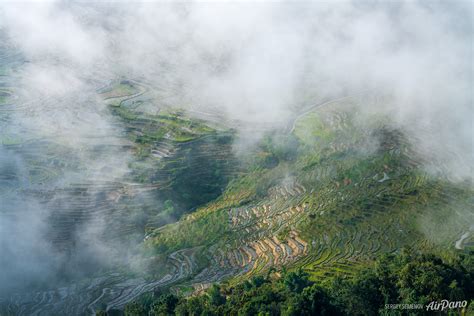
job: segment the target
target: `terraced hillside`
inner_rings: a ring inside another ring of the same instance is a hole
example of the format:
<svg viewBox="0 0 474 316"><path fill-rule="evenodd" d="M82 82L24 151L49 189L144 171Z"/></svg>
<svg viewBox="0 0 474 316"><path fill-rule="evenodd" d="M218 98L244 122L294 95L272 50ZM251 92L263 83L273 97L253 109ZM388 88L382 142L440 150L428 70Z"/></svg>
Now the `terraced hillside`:
<svg viewBox="0 0 474 316"><path fill-rule="evenodd" d="M157 186L156 194L157 200L164 202L163 211L148 221L148 226L159 226L168 221L165 217L177 218L193 209L218 197L234 173L238 171L240 167L232 149L232 145L234 134L232 130L188 116L185 111L164 105L160 109L160 97L155 95L154 91L141 82L125 80L114 84L104 90L103 94L105 101L109 104L111 113L117 118L117 122L125 132L125 136L134 144L132 149L136 159L130 164L133 180L148 186Z"/></svg>
<svg viewBox="0 0 474 316"><path fill-rule="evenodd" d="M112 129L123 133L78 137L76 148L62 143L60 137L26 138L36 134L34 130L16 134L6 130L2 137L2 171L1 188L2 200L12 202L3 206L0 214L3 218L46 214L44 236L53 247L53 255L61 256L59 273L47 282L52 285L57 281L74 283L74 285L58 289L58 284L50 291L42 292L43 284L30 288L31 293L13 294L1 298L2 314L63 313L79 314L85 311L92 311L105 301L111 306L121 307L131 299L158 286L174 282L183 277L191 268L186 252L178 252L171 257L177 268L164 280L150 282L130 274L122 268L125 257L136 252L137 244L143 240L147 230L175 221L183 214L204 203L211 201L221 194L230 178L240 168L232 153L233 131L208 126L201 121L187 117L179 110L163 111L158 114L150 114L128 104L139 103L138 99L154 98L153 93L141 82L122 81L98 89L107 105L107 112L96 115L109 115L114 125ZM20 107L15 102L15 92L6 92L0 108L1 118L9 124L16 123L15 119L38 111L37 103L49 105L42 109L55 116L59 100L37 100ZM112 262L117 267L110 270L110 262L103 266L103 260ZM108 254L94 255L94 251L104 251ZM89 281L80 281L84 275L90 276ZM22 207L26 210L20 213L17 209ZM16 196L23 196L23 201L18 200Z"/></svg>
<svg viewBox="0 0 474 316"><path fill-rule="evenodd" d="M126 181L82 183L48 193L44 188L30 191L43 199L53 209L51 237L59 245L72 239L78 221L92 226L95 218L108 217L107 240L142 240L141 255L134 258L134 272L123 266L118 270L103 271L68 286L24 295L13 295L3 300L2 307L6 314L48 314L63 313L66 307L69 314L92 313L98 309L122 309L127 303L148 292L168 289L185 294L198 293L216 282L236 283L272 270L304 268L316 282L338 273L350 275L381 254L395 252L403 247L420 248L443 252L471 248L474 201L472 184L455 182L439 176L434 177L425 171L425 157L418 152L411 136L392 127L388 117L359 113L360 105L374 101L369 94L341 98L305 109L291 122L288 130L270 130L259 143L238 159L235 155L234 131L216 123L195 118L191 112L167 106L159 107L159 96L143 82L122 79L99 90L119 130L123 130L123 145L116 150L132 154ZM44 155L44 161L34 158L39 167L32 174L42 184L55 177L51 171L74 166L74 155L68 156L67 150L44 144L37 148L12 143L9 150L15 150L47 153L49 147L53 156Z"/></svg>
<svg viewBox="0 0 474 316"><path fill-rule="evenodd" d="M198 268L181 289L185 290L191 285L196 291L207 287L213 282L225 280L232 283L285 266L293 268L302 267L315 279L341 272L349 274L380 254L394 252L403 247L430 249L459 249L459 240L470 235L473 212L472 185L468 183L454 183L442 178L434 178L424 171L423 158L402 132L391 128L387 118L365 117L357 112L359 102L368 102L367 95L327 103L298 118L290 135L273 135L268 137L256 153L254 164L246 174L233 180L221 197L178 222L155 230L146 241L145 247L150 255L160 260L181 249L202 257L193 262ZM426 233L436 227L437 235ZM450 225L440 225L448 219Z"/></svg>

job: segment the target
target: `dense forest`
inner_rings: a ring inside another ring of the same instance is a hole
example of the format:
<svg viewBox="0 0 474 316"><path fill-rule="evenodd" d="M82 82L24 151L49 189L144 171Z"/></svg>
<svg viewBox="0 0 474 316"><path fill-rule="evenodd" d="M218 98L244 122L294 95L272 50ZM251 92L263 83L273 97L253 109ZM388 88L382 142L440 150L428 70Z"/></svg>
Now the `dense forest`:
<svg viewBox="0 0 474 316"><path fill-rule="evenodd" d="M436 304L444 300L452 302L467 301L467 308L445 309L443 313L455 315L468 315L474 312L471 302L474 298L474 262L472 254L461 254L444 258L428 253L412 253L405 249L398 254L384 255L357 272L351 277L339 275L321 282L311 280L309 274L300 269L293 271L271 271L265 276L258 276L236 285L223 284L219 285L215 284L203 294L189 297L184 297L168 292L148 294L127 305L124 312L126 316L151 315L368 315L417 315L432 314L437 308ZM98 311L98 315L121 315L122 311ZM427 308L432 301L432 308ZM439 313L443 306L438 306Z"/></svg>

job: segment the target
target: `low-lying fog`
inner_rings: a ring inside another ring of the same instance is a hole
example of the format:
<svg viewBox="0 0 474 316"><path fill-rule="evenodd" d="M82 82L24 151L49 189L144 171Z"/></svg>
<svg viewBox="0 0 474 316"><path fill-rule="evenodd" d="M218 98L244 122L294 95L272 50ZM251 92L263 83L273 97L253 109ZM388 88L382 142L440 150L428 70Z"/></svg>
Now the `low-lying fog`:
<svg viewBox="0 0 474 316"><path fill-rule="evenodd" d="M97 90L117 78L137 79L171 97L166 103L223 113L228 117L252 124L288 121L308 104L369 90L392 98L391 105L376 105L366 111L382 110L390 113L396 125L415 137L429 160L444 161L454 181L472 181L473 150L472 71L472 6L469 1L439 2L413 2L346 1L306 3L296 2L186 2L128 3L112 2L93 4L87 2L52 1L43 3L0 3L0 75L1 86L13 92L8 106L0 106L0 234L0 293L42 282L51 283L59 278L87 274L98 265L110 265L123 245L103 238L104 232L115 228L96 210L109 200L103 197L104 186L127 181L128 164L134 156L124 148L127 144L119 125L114 124L97 94ZM91 215L83 225L76 226L50 222L51 218L67 223L69 212L80 211L81 206ZM40 181L32 182L31 177L53 179L46 187ZM54 246L53 239L67 238L70 242ZM128 255L120 252L120 258L127 264ZM74 227L73 231L61 232L61 227Z"/></svg>

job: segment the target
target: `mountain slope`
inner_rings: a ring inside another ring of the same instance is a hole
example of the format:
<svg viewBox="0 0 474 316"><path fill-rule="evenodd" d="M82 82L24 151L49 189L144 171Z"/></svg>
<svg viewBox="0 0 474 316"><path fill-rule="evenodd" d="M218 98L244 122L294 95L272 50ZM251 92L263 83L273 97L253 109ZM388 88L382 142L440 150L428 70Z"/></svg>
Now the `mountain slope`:
<svg viewBox="0 0 474 316"><path fill-rule="evenodd" d="M182 110L166 106L150 113L157 100L145 84L135 81L121 81L103 90L102 94L128 145L122 148L133 155L125 183L105 183L90 191L83 185L65 195L77 203L71 214L58 213L57 232L61 242L71 242L68 233L82 221L85 227L90 221L84 212L101 202L100 212L106 210L108 229L103 238L131 248L133 256L114 269L103 269L69 286L11 296L1 308L6 314L57 313L81 314L101 309L121 309L145 293L170 290L187 295L200 292L216 282L226 282L232 285L272 271L303 269L317 283L336 275L352 275L383 254L396 252L405 247L447 254L472 247L473 184L453 181L443 175L443 164L437 164L437 176L428 171L426 154L418 151L415 136L393 127L390 117L361 110L373 100L369 93L337 99L304 109L285 129L268 129L257 143L239 140L234 125L219 120L203 121ZM78 221L64 221L73 214ZM46 199L50 195L39 194Z"/></svg>
<svg viewBox="0 0 474 316"><path fill-rule="evenodd" d="M290 135L269 135L252 155L252 162L247 173L233 180L221 197L176 223L159 228L150 234L145 244L148 253L163 262L169 262L177 252L186 254L190 266L185 283L199 290L213 282L225 280L235 282L282 267L302 267L315 278L339 273L351 273L379 255L394 252L404 247L423 249L451 249L464 232L468 232L473 219L472 187L467 183L453 183L445 179L432 177L424 169L422 157L402 132L390 127L387 117L366 117L358 112L357 103L364 102L364 98L354 98L327 104L300 117ZM437 236L428 233L437 226Z"/></svg>

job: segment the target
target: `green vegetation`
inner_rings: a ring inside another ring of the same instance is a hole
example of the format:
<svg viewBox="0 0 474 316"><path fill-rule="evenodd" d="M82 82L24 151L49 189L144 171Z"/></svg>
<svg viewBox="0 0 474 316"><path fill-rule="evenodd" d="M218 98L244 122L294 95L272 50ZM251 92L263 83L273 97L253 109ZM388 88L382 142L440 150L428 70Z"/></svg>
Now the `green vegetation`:
<svg viewBox="0 0 474 316"><path fill-rule="evenodd" d="M132 95L137 93L140 91L138 87L132 82L127 80L123 80L119 82L104 89L100 91L101 94L103 99L107 100L108 99L119 98Z"/></svg>
<svg viewBox="0 0 474 316"><path fill-rule="evenodd" d="M147 88L139 83L123 80L116 84L105 88L100 92L103 98L108 101L112 113L122 119L128 131L128 134L132 141L145 146L164 139L176 142L186 142L214 132L214 130L201 121L191 119L186 117L182 111L170 111L166 109L159 109L159 113L151 114L141 109L140 105L150 100L148 99L141 100L139 97L147 92Z"/></svg>
<svg viewBox="0 0 474 316"><path fill-rule="evenodd" d="M40 188L53 184L49 193L38 195L47 203L54 197L52 222L62 228L50 239L59 245L70 241L76 225L88 219L84 210L98 210L112 229L106 231L103 238L120 239L137 253L133 272L127 267L120 267L120 273L106 277L101 286L109 288L109 279L120 288L104 292L93 308L108 303L108 314L120 314L128 301L146 293L142 300L127 305L124 313L132 315L200 314L263 315L348 314L352 315L395 314L383 309L386 303L425 303L431 300L472 298L472 224L474 220L474 191L471 183L452 182L441 173L435 177L426 171L425 156L420 154L407 135L391 126L387 118L359 113L354 103L365 100L344 101L317 108L299 116L290 132L270 130L258 142L247 147L245 152L235 152L235 131L191 117L185 110L165 107L157 109L158 100L141 82L121 82L103 91L110 112L125 132L120 146L111 148L116 155L124 153L135 155L122 182L75 183L58 194L54 185L65 171L82 172L81 160L71 148L52 142L18 139L13 135L4 135L0 140L7 151L24 153L28 182ZM96 160L111 153L110 148L98 146L92 151ZM5 178L15 182L18 177L15 169L5 166ZM407 247L416 255L396 254ZM102 169L114 173L114 165Z"/></svg>
<svg viewBox="0 0 474 316"><path fill-rule="evenodd" d="M171 113L160 115L147 115L119 106L111 108L113 113L123 119L127 123L127 127L129 131L133 141L143 145L166 139L178 142L186 142L207 134L213 132L213 130L201 122L185 118L179 113Z"/></svg>
<svg viewBox="0 0 474 316"><path fill-rule="evenodd" d="M143 105L150 102L154 102L152 97L147 94L147 88L138 82L123 81L118 85L114 85L101 91L106 96L111 113L116 116L119 124L123 125L126 131L126 136L133 144L132 149L135 154L136 159L130 163L131 175L136 182L149 186L156 201L153 208L144 207L130 208L128 218L148 230L162 226L167 223L175 221L185 214L219 197L234 173L239 169L239 165L234 156L232 149L233 131L222 130L218 131L210 127L204 122L187 116L184 110L164 108L152 114L144 110Z"/></svg>
<svg viewBox="0 0 474 316"><path fill-rule="evenodd" d="M452 248L461 231L468 231L473 212L456 212L455 209L472 209L472 187L450 183L442 179L431 177L421 169L418 154L401 132L386 127L384 119L376 119L367 124L357 125L353 122L362 119L350 104L335 104L328 108L320 108L298 120L293 135L267 134L256 149L246 156L245 169L228 184L221 196L176 223L167 225L152 233L145 243L145 248L150 256L163 256L182 249L201 249L209 259L197 271L211 264L213 269L234 271L226 278L229 283L236 284L251 277L265 274L271 268L287 267L291 270L302 268L314 280L342 273L350 275L358 272L368 262L381 255L394 252L403 247L434 251ZM443 213L447 209L453 209L447 216L456 217L455 223L438 231L443 237L443 243L426 233L432 225L423 220L427 214ZM309 129L311 136L305 135Z"/></svg>
<svg viewBox="0 0 474 316"><path fill-rule="evenodd" d="M426 300L435 297L429 293L409 291L418 284L400 284L384 278L402 274L401 269L414 269L409 262L436 266L435 271L442 274L446 268L453 292L441 292L450 297L458 290L466 297L471 288L457 284L458 276L453 277L451 269L430 256L392 256L406 246L414 252L429 252L449 260L456 241L469 230L474 217L473 212L472 185L465 183L453 183L442 177L433 177L425 171L423 158L404 133L391 127L386 117L358 113L356 104L365 100L348 100L310 111L298 118L291 133L270 131L258 143L236 159L233 146L234 131L211 128L205 122L188 117L183 110L165 108L153 114L146 111L147 97L141 95L137 100L134 96L112 99L110 110L125 127L137 159L130 164L133 180L153 189L152 195L158 202L145 206L129 205L124 223L135 222L137 227L145 227L146 235L142 249L148 263L143 263L144 276L161 284L160 288L186 296L198 293L210 286L206 295L187 298L169 296L158 298L148 297L148 303L137 302L126 307L127 314L259 314L265 315L344 314L377 314L384 304ZM372 267L393 264L386 276ZM469 236L461 245L469 250ZM443 280L433 286L446 287ZM365 308L357 301L370 302ZM224 284L223 288L216 287L215 282Z"/></svg>
<svg viewBox="0 0 474 316"><path fill-rule="evenodd" d="M308 274L301 270L285 272L281 274L270 273L265 276L255 277L234 286L224 286L213 285L202 295L190 297L177 296L169 293L161 294L150 294L137 301L128 304L125 309L125 316L155 315L302 315L397 315L411 312L417 315L432 314L425 309L428 303L445 299L452 301L472 301L474 291L474 264L472 254L456 256L450 260L443 260L434 254L422 254L403 251L396 255L384 255L358 272L351 278L341 274L318 282L311 281ZM385 304L422 304L421 308L414 310L393 310L385 309ZM461 309L449 311L456 316Z"/></svg>

